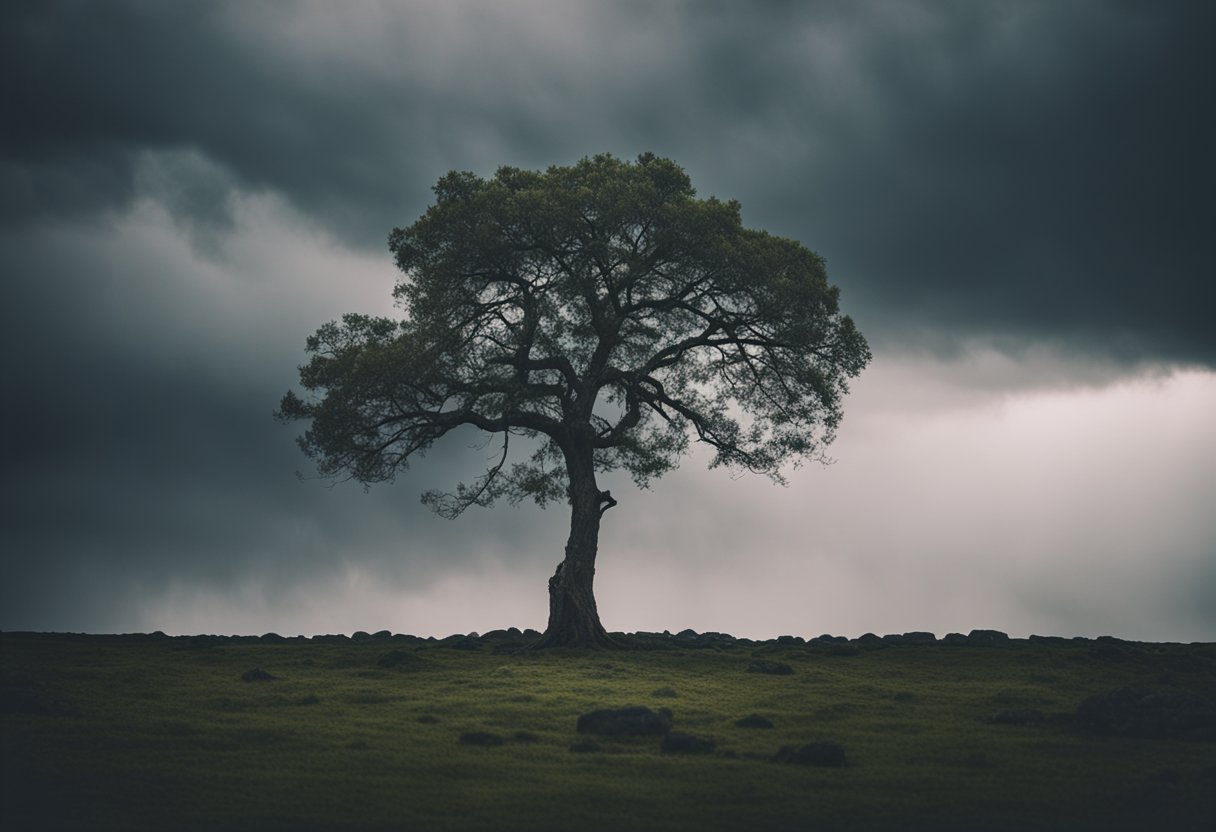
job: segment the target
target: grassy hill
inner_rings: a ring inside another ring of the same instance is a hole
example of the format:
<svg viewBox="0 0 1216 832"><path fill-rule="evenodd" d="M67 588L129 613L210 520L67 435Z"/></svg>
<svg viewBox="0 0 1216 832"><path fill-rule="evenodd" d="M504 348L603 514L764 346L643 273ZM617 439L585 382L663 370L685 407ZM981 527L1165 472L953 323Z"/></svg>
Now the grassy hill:
<svg viewBox="0 0 1216 832"><path fill-rule="evenodd" d="M517 630L483 637L428 640L386 634L312 639L0 634L0 719L3 759L0 825L7 829L671 830L870 829L1211 829L1216 813L1216 745L1205 709L1216 697L1216 644L1177 645L1054 639L899 643L918 639L758 642L704 636L624 638L636 649L613 652L528 652ZM669 710L673 730L697 741L664 743L663 737L578 733L580 715L624 705ZM1137 723L1082 702L1120 689L1158 692L1184 710ZM820 741L843 749L844 765L799 765L797 749Z"/></svg>

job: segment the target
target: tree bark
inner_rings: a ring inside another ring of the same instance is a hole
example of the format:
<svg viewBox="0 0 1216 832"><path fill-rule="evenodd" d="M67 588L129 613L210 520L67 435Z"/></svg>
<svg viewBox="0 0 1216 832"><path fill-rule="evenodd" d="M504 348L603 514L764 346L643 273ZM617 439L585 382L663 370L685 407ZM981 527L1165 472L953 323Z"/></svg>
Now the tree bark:
<svg viewBox="0 0 1216 832"><path fill-rule="evenodd" d="M620 646L610 638L600 622L593 592L593 583L601 517L604 511L616 504L609 493L598 489L594 475L592 449L588 446L566 450L571 512L571 530L565 550L565 557L549 580L550 612L547 629L535 647L584 647L603 648Z"/></svg>

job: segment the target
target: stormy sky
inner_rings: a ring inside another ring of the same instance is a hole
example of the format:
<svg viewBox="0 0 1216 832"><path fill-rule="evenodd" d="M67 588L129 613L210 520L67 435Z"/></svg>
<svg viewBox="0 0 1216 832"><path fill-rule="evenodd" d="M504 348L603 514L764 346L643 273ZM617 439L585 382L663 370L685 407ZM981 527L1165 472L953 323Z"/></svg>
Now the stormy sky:
<svg viewBox="0 0 1216 832"><path fill-rule="evenodd" d="M717 630L750 637L995 628L1009 632L1216 641L1216 303L1210 247L1216 228L1215 5L1208 2L432 2L407 3L0 3L0 347L2 474L0 516L0 629L313 634L388 629L425 635L545 625L547 579L560 558L569 519L564 507L502 506L447 521L427 512L417 495L473 475L491 452L473 436L450 437L390 487L319 482L272 410L295 381L306 335L346 311L395 314L386 234L423 213L443 172L566 164L602 151L630 159L647 150L679 162L702 194L740 200L746 224L798 239L821 255L875 356L849 395L832 465L799 469L787 487L707 469L700 451L646 492L610 479L620 505L605 516L596 578L600 613L608 630Z"/></svg>

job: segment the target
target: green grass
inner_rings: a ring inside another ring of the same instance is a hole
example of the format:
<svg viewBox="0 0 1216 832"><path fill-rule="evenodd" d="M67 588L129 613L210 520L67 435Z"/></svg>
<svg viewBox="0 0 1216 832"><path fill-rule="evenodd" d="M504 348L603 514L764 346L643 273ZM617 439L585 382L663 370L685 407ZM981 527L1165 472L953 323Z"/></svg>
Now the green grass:
<svg viewBox="0 0 1216 832"><path fill-rule="evenodd" d="M1 716L3 761L0 825L5 829L693 830L716 829L1069 829L1211 829L1216 813L1216 743L1083 736L1064 718L1032 726L991 725L986 719L1004 708L1031 707L1051 716L1071 714L1086 696L1128 684L1216 696L1216 645L1139 645L1108 656L1086 644L1045 645L1016 642L1004 648L900 646L835 657L805 646L499 654L393 642L245 644L181 650L181 640L0 634L0 685L46 702L44 714L9 706ZM590 710L633 704L672 709L676 729L717 740L712 756L661 755L658 738L599 738L601 752L571 753L577 717ZM846 749L848 765L840 770L769 763L778 747L833 739ZM777 676L745 672L757 656L790 664L794 675ZM461 745L460 734L481 731L501 735L502 746ZM412 653L416 659L385 670L376 661L392 648ZM739 728L734 721L753 712L773 721L772 730ZM276 676L274 681L245 683L240 674L256 666Z"/></svg>

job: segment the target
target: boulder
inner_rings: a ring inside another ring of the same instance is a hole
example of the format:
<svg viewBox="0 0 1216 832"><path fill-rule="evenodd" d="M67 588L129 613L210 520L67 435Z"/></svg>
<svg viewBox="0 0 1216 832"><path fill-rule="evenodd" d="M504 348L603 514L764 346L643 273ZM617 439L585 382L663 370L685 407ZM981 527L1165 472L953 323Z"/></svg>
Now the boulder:
<svg viewBox="0 0 1216 832"><path fill-rule="evenodd" d="M829 767L841 767L845 765L845 753L843 748L837 743L830 741L811 742L800 747L784 746L775 754L772 761L801 765Z"/></svg>
<svg viewBox="0 0 1216 832"><path fill-rule="evenodd" d="M1010 640L1008 635L1003 632L995 630L972 629L967 637L968 643L974 646L999 646L1008 645Z"/></svg>
<svg viewBox="0 0 1216 832"><path fill-rule="evenodd" d="M579 716L577 723L577 731L581 734L593 734L609 736L631 736L662 735L668 733L672 727L672 712L667 709L660 709L656 712L642 706L628 706L615 709L601 709Z"/></svg>
<svg viewBox="0 0 1216 832"><path fill-rule="evenodd" d="M664 736L660 746L661 753L676 754L708 754L714 751L716 744L714 740L681 732L672 731Z"/></svg>

